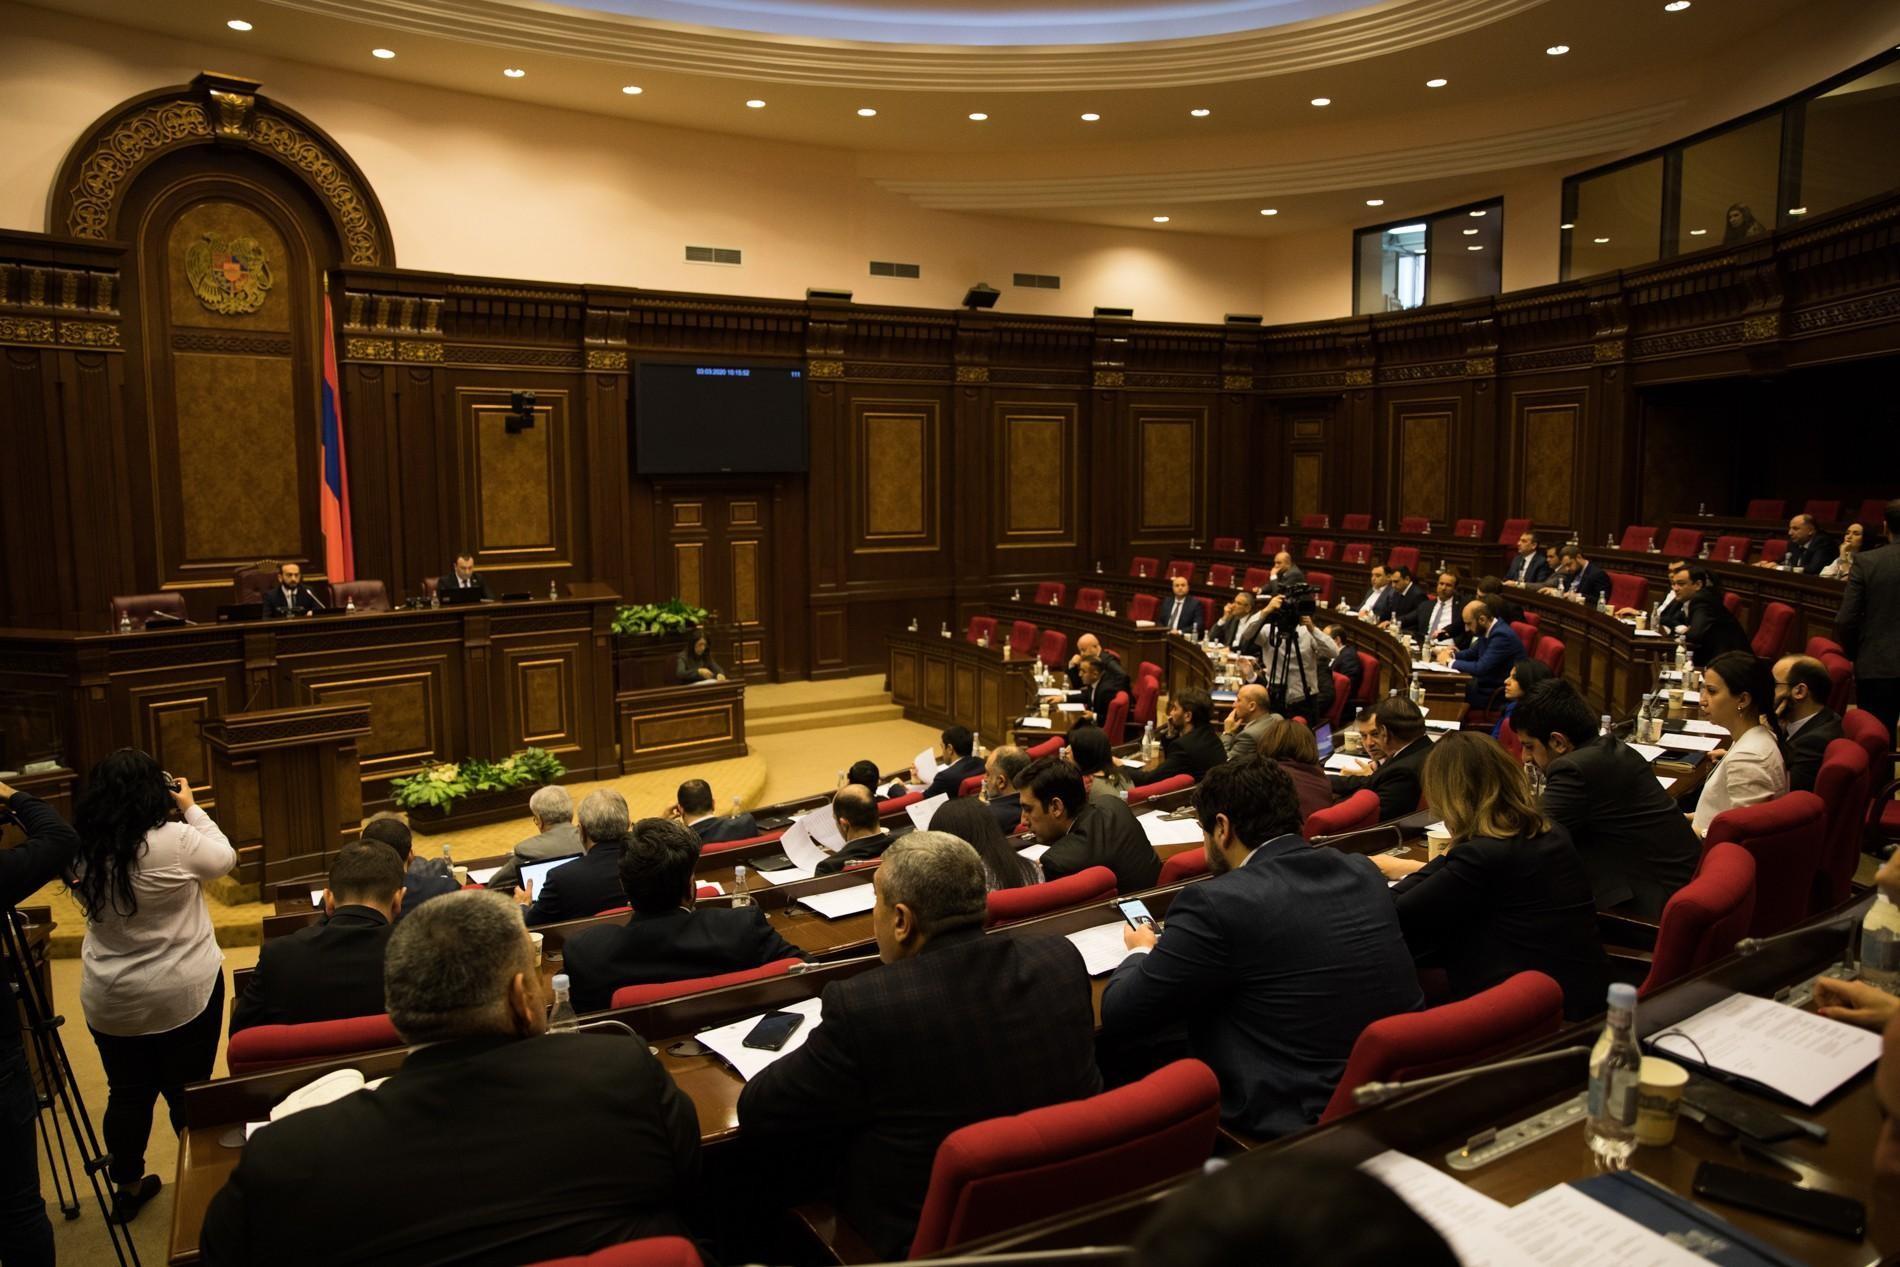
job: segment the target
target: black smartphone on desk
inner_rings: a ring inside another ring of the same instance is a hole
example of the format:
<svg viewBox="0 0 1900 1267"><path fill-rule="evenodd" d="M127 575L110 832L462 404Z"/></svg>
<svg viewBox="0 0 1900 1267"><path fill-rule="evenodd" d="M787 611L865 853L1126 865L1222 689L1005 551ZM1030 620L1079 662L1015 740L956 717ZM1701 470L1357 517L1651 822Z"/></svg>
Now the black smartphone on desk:
<svg viewBox="0 0 1900 1267"><path fill-rule="evenodd" d="M1158 924L1144 903L1138 899L1129 899L1117 903L1117 908L1131 927L1139 928L1144 927L1155 928Z"/></svg>
<svg viewBox="0 0 1900 1267"><path fill-rule="evenodd" d="M744 1046L760 1050L779 1051L805 1020L801 1013L786 1011L775 1011L766 1014L741 1041Z"/></svg>
<svg viewBox="0 0 1900 1267"><path fill-rule="evenodd" d="M1801 1187L1787 1182L1740 1169L1705 1161L1698 1166L1692 1185L1693 1194L1858 1241L1865 1237L1866 1215L1864 1204L1858 1199Z"/></svg>

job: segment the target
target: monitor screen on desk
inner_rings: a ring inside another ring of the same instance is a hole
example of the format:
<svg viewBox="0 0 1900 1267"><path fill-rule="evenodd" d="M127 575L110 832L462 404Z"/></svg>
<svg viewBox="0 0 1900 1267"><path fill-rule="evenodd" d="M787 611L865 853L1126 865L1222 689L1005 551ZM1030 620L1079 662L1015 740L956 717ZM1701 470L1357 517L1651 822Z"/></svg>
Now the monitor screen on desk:
<svg viewBox="0 0 1900 1267"><path fill-rule="evenodd" d="M1330 724L1321 724L1314 730L1314 736L1320 760L1324 761L1330 756L1334 748L1334 741Z"/></svg>
<svg viewBox="0 0 1900 1267"><path fill-rule="evenodd" d="M523 865L520 869L520 874L523 885L528 887L531 896L539 894L548 874L555 869L573 860L573 856Z"/></svg>
<svg viewBox="0 0 1900 1267"><path fill-rule="evenodd" d="M440 603L444 605L473 604L481 601L482 591L476 588L463 588L439 582L437 592Z"/></svg>

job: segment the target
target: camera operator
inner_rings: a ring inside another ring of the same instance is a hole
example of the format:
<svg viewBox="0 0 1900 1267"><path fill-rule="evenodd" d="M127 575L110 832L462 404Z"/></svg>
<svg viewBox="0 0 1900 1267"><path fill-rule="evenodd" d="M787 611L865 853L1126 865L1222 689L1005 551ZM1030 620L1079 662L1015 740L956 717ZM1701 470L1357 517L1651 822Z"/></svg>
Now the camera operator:
<svg viewBox="0 0 1900 1267"><path fill-rule="evenodd" d="M0 1261L11 1267L38 1267L55 1262L53 1235L40 1192L35 1126L37 1099L24 1048L17 1003L10 1000L0 1007ZM78 845L78 836L50 807L33 795L0 783L0 799L28 838L23 843L0 854L0 916L9 917L12 908L67 869Z"/></svg>
<svg viewBox="0 0 1900 1267"><path fill-rule="evenodd" d="M1268 686L1273 711L1289 718L1302 717L1315 726L1329 715L1333 699L1331 664L1340 646L1314 623L1315 600L1311 587L1287 584L1270 598L1265 607L1265 623L1258 640L1262 654L1261 681Z"/></svg>

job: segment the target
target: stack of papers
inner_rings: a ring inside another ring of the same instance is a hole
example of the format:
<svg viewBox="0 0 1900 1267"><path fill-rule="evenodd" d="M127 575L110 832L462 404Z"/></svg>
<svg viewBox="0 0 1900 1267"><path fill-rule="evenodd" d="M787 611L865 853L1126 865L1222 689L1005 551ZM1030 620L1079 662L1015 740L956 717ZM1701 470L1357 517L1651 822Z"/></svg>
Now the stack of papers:
<svg viewBox="0 0 1900 1267"><path fill-rule="evenodd" d="M1685 733L1697 735L1712 735L1720 737L1726 737L1730 734L1727 728L1710 721L1699 719L1690 719L1683 722L1683 729Z"/></svg>
<svg viewBox="0 0 1900 1267"><path fill-rule="evenodd" d="M1682 733L1678 734L1664 734L1663 745L1666 749L1677 751L1707 752L1722 745L1728 734L1724 731L1721 737L1710 735Z"/></svg>
<svg viewBox="0 0 1900 1267"><path fill-rule="evenodd" d="M781 1009L802 1014L807 1018L777 1052L744 1047L743 1039L763 1017L764 1013L756 1014L736 1022L699 1033L696 1038L705 1046L723 1059L745 1080L749 1080L779 1059L800 1047L822 1021L822 1000L808 999Z"/></svg>
<svg viewBox="0 0 1900 1267"><path fill-rule="evenodd" d="M870 911L875 906L875 892L873 884L868 882L844 888L803 896L797 902L828 919L838 919Z"/></svg>
<svg viewBox="0 0 1900 1267"><path fill-rule="evenodd" d="M1365 762L1364 756L1342 752L1334 753L1326 762L1324 768L1329 772L1340 773Z"/></svg>
<svg viewBox="0 0 1900 1267"><path fill-rule="evenodd" d="M469 877L471 882L485 887L493 877L500 871L501 867L470 870Z"/></svg>
<svg viewBox="0 0 1900 1267"><path fill-rule="evenodd" d="M1055 705L1056 711L1067 713L1081 713L1086 711L1085 705L1079 702L1063 702Z"/></svg>
<svg viewBox="0 0 1900 1267"><path fill-rule="evenodd" d="M932 817L936 813L937 809L949 800L949 793L939 793L938 795L913 803L905 808L915 828L920 831L927 830Z"/></svg>
<svg viewBox="0 0 1900 1267"><path fill-rule="evenodd" d="M927 786L934 779L941 768L936 759L934 749L926 749L919 753L913 760L913 765L920 780Z"/></svg>
<svg viewBox="0 0 1900 1267"><path fill-rule="evenodd" d="M1202 844L1204 839L1202 828L1196 818L1171 819L1162 813L1152 813L1136 817L1150 844L1156 847L1177 845Z"/></svg>
<svg viewBox="0 0 1900 1267"><path fill-rule="evenodd" d="M1748 1079L1810 1107L1879 1060L1882 1035L1783 1004L1745 994L1735 994L1683 1021L1647 1042L1650 1049L1688 1063Z"/></svg>
<svg viewBox="0 0 1900 1267"><path fill-rule="evenodd" d="M1047 730L1052 729L1052 719L1038 716L1025 716L1020 718L1017 724L1024 728Z"/></svg>
<svg viewBox="0 0 1900 1267"><path fill-rule="evenodd" d="M1019 856L1032 862L1040 860L1042 856L1048 852L1050 846L1043 844L1035 844L1019 850Z"/></svg>
<svg viewBox="0 0 1900 1267"><path fill-rule="evenodd" d="M1123 941L1124 922L1119 921L1103 924L1068 934L1067 938L1082 954L1089 976L1100 976L1114 971L1131 952Z"/></svg>
<svg viewBox="0 0 1900 1267"><path fill-rule="evenodd" d="M1414 661L1412 665L1413 670L1417 672L1448 673L1460 672L1448 665L1441 665L1434 662L1420 661Z"/></svg>
<svg viewBox="0 0 1900 1267"><path fill-rule="evenodd" d="M814 879L817 873L814 869L796 867L771 871L755 871L759 878L772 885L779 886Z"/></svg>
<svg viewBox="0 0 1900 1267"><path fill-rule="evenodd" d="M1445 732L1454 732L1461 729L1461 723L1454 720L1438 720L1427 718L1424 726L1429 730Z"/></svg>

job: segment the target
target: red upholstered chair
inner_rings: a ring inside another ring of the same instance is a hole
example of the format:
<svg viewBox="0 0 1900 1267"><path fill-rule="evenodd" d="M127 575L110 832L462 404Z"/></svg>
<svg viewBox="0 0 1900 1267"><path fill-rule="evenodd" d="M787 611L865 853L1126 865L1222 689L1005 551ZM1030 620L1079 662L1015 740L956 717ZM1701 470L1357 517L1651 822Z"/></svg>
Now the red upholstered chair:
<svg viewBox="0 0 1900 1267"><path fill-rule="evenodd" d="M1216 621L1215 602L1210 596L1195 596L1195 601L1200 604L1203 616L1203 630L1211 630Z"/></svg>
<svg viewBox="0 0 1900 1267"><path fill-rule="evenodd" d="M182 594L173 591L147 594L112 596L109 606L111 627L117 630L122 618L130 621L133 626L142 628L147 619L155 616L163 618L168 617L182 621L187 618L187 608Z"/></svg>
<svg viewBox="0 0 1900 1267"><path fill-rule="evenodd" d="M1259 567L1248 567L1244 574L1241 587L1253 591L1257 591L1267 585L1271 579L1271 568Z"/></svg>
<svg viewBox="0 0 1900 1267"><path fill-rule="evenodd" d="M1158 886L1167 886L1184 882L1197 876L1207 874L1210 870L1205 849L1187 848L1172 855L1163 862L1157 882Z"/></svg>
<svg viewBox="0 0 1900 1267"><path fill-rule="evenodd" d="M979 773L969 776L960 783L956 793L956 797L966 797L976 795L982 786L985 776Z"/></svg>
<svg viewBox="0 0 1900 1267"><path fill-rule="evenodd" d="M1025 755L1034 760L1047 756L1057 756L1064 745L1065 739L1064 735L1053 735L1049 739L1025 749Z"/></svg>
<svg viewBox="0 0 1900 1267"><path fill-rule="evenodd" d="M1052 629L1045 629L1040 636L1038 647L1038 658L1045 666L1053 669L1065 667L1069 640L1068 635L1060 630Z"/></svg>
<svg viewBox="0 0 1900 1267"><path fill-rule="evenodd" d="M1512 630L1516 633L1526 650L1526 654L1534 657L1536 647L1541 637L1538 627L1526 621L1514 621L1510 623Z"/></svg>
<svg viewBox="0 0 1900 1267"><path fill-rule="evenodd" d="M1368 788L1359 790L1330 808L1317 811L1306 817L1303 827L1303 836L1309 840L1356 831L1377 825L1380 812L1379 794Z"/></svg>
<svg viewBox="0 0 1900 1267"><path fill-rule="evenodd" d="M1736 534L1726 534L1717 537L1711 546L1710 557L1711 561L1729 563L1747 563L1753 544L1748 536Z"/></svg>
<svg viewBox="0 0 1900 1267"><path fill-rule="evenodd" d="M1533 656L1551 670L1553 677L1561 677L1566 647L1563 640L1550 636L1544 636L1540 640Z"/></svg>
<svg viewBox="0 0 1900 1267"><path fill-rule="evenodd" d="M1457 520L1454 526L1454 535L1459 537L1472 538L1481 538L1484 534L1486 523L1483 519L1464 518Z"/></svg>
<svg viewBox="0 0 1900 1267"><path fill-rule="evenodd" d="M1315 538L1308 541L1305 547L1302 558L1310 560L1325 560L1337 557L1336 542L1331 539L1323 539Z"/></svg>
<svg viewBox="0 0 1900 1267"><path fill-rule="evenodd" d="M667 1236L646 1238L613 1246L582 1256L570 1256L538 1262L530 1267L702 1267L702 1261L692 1241L680 1237Z"/></svg>
<svg viewBox="0 0 1900 1267"><path fill-rule="evenodd" d="M1814 880L1826 843L1826 807L1814 792L1792 791L1767 802L1731 809L1716 816L1706 832L1704 852L1720 843L1739 843L1755 857L1757 872L1757 900L1748 935L1770 936L1807 916Z"/></svg>
<svg viewBox="0 0 1900 1267"><path fill-rule="evenodd" d="M1813 790L1827 807L1826 843L1816 874L1811 909L1820 910L1846 900L1859 862L1863 828L1868 806L1873 791L1871 766L1866 751L1852 739L1840 738L1827 744Z"/></svg>
<svg viewBox="0 0 1900 1267"><path fill-rule="evenodd" d="M1783 537L1774 537L1763 541L1758 561L1765 563L1780 563L1786 556L1789 544L1788 538Z"/></svg>
<svg viewBox="0 0 1900 1267"><path fill-rule="evenodd" d="M1525 622L1537 628L1541 628L1540 621L1540 614L1534 610L1525 610L1524 617Z"/></svg>
<svg viewBox="0 0 1900 1267"><path fill-rule="evenodd" d="M1344 547L1340 557L1342 562L1359 565L1369 564L1372 546L1368 542L1349 542Z"/></svg>
<svg viewBox="0 0 1900 1267"><path fill-rule="evenodd" d="M1391 1082L1429 1076L1479 1064L1556 1032L1563 1024L1563 990L1552 978L1540 972L1526 970L1468 998L1419 1011L1386 1017L1367 1026L1355 1042L1346 1069L1319 1121L1325 1123L1354 1111L1354 1091L1370 1082Z"/></svg>
<svg viewBox="0 0 1900 1267"><path fill-rule="evenodd" d="M653 1004L734 985L744 984L786 974L803 960L788 957L748 969L669 982L626 986L615 990L611 999L611 1007L616 1009Z"/></svg>
<svg viewBox="0 0 1900 1267"><path fill-rule="evenodd" d="M1528 518L1511 518L1504 521L1498 541L1499 544L1516 546L1519 536L1530 530L1532 521Z"/></svg>
<svg viewBox="0 0 1900 1267"><path fill-rule="evenodd" d="M1034 648L1039 634L1039 627L1027 621L1017 620L1011 624L1008 640L1009 651L1014 659L1028 656Z"/></svg>
<svg viewBox="0 0 1900 1267"><path fill-rule="evenodd" d="M1419 534L1429 533L1430 519L1422 516L1403 516L1400 521L1398 530L1402 533Z"/></svg>
<svg viewBox="0 0 1900 1267"><path fill-rule="evenodd" d="M391 609L386 586L382 580L357 580L332 584L332 602L337 608L348 610L353 603L355 611L387 611Z"/></svg>
<svg viewBox="0 0 1900 1267"><path fill-rule="evenodd" d="M1782 499L1753 499L1747 503L1744 518L1751 521L1778 521L1786 518L1786 501Z"/></svg>
<svg viewBox="0 0 1900 1267"><path fill-rule="evenodd" d="M1232 590L1234 583L1234 564L1212 564L1208 569L1207 580L1208 587L1218 591Z"/></svg>
<svg viewBox="0 0 1900 1267"><path fill-rule="evenodd" d="M1154 621L1159 602L1158 596L1148 593L1139 593L1130 597L1127 614L1132 621Z"/></svg>
<svg viewBox="0 0 1900 1267"><path fill-rule="evenodd" d="M1364 664L1359 687L1354 696L1354 707L1362 708L1375 706L1378 695L1378 675L1371 662ZM1362 655L1362 660L1366 658Z"/></svg>
<svg viewBox="0 0 1900 1267"><path fill-rule="evenodd" d="M1810 657L1819 659L1827 654L1844 655L1844 649L1836 640L1820 635L1814 635L1809 638L1803 652Z"/></svg>
<svg viewBox="0 0 1900 1267"><path fill-rule="evenodd" d="M1037 585L1033 600L1036 605L1043 606L1053 605L1060 606L1066 594L1066 584L1058 581L1044 581Z"/></svg>
<svg viewBox="0 0 1900 1267"><path fill-rule="evenodd" d="M1739 593L1731 590L1722 592L1722 600L1728 611L1739 619L1740 614L1741 598Z"/></svg>
<svg viewBox="0 0 1900 1267"><path fill-rule="evenodd" d="M1812 516L1820 524L1833 524L1839 520L1841 505L1840 499L1810 499L1805 503L1802 513Z"/></svg>
<svg viewBox="0 0 1900 1267"><path fill-rule="evenodd" d="M1521 761L1523 754L1522 743L1516 733L1508 717L1501 722L1496 737L1500 745L1514 761Z"/></svg>
<svg viewBox="0 0 1900 1267"><path fill-rule="evenodd" d="M702 847L701 857L746 846L759 844L780 839L785 833L784 827L752 837L707 843ZM886 801L879 801L880 810L891 803Z"/></svg>
<svg viewBox="0 0 1900 1267"><path fill-rule="evenodd" d="M1159 681L1163 676L1162 666L1152 661L1144 661L1139 662L1134 675L1137 680L1150 677Z"/></svg>
<svg viewBox="0 0 1900 1267"><path fill-rule="evenodd" d="M1212 548L1217 551L1238 553L1243 549L1241 537L1214 537L1212 543Z"/></svg>
<svg viewBox="0 0 1900 1267"><path fill-rule="evenodd" d="M1779 657L1785 651L1792 623L1796 614L1792 606L1779 602L1769 602L1763 607L1759 623L1751 645L1754 654L1759 658L1770 659Z"/></svg>
<svg viewBox="0 0 1900 1267"><path fill-rule="evenodd" d="M1852 739L1867 752L1875 785L1884 784L1890 779L1893 737L1880 720L1864 709L1857 708L1842 714L1842 726L1845 737Z"/></svg>
<svg viewBox="0 0 1900 1267"><path fill-rule="evenodd" d="M1405 567L1410 568L1416 573L1419 561L1419 549L1414 546L1398 546L1393 548L1388 552L1387 561L1388 568Z"/></svg>
<svg viewBox="0 0 1900 1267"><path fill-rule="evenodd" d="M1157 578L1160 574L1160 562L1158 558L1151 556L1134 556L1131 560L1128 573L1128 577L1145 578Z"/></svg>
<svg viewBox="0 0 1900 1267"><path fill-rule="evenodd" d="M1174 1061L1136 1082L1084 1099L975 1123L952 1132L938 1148L918 1226L908 1256L917 1259L1069 1209L1117 1197L1200 1169L1212 1152L1218 1129L1220 1087L1212 1071L1197 1059Z"/></svg>
<svg viewBox="0 0 1900 1267"><path fill-rule="evenodd" d="M1191 774L1180 774L1146 785L1129 789L1127 802L1131 808L1152 799L1194 786L1195 780Z"/></svg>
<svg viewBox="0 0 1900 1267"><path fill-rule="evenodd" d="M1136 684L1129 714L1129 724L1138 734L1149 721L1156 721L1158 695L1160 690L1159 675L1142 675ZM1118 732L1110 730L1109 734L1112 742L1119 742Z"/></svg>
<svg viewBox="0 0 1900 1267"><path fill-rule="evenodd" d="M1609 600L1613 609L1633 608L1642 609L1647 606L1648 582L1641 576L1619 572L1611 571L1606 573L1610 582Z"/></svg>
<svg viewBox="0 0 1900 1267"><path fill-rule="evenodd" d="M1179 576L1186 578L1192 584L1196 571L1196 563L1190 560L1171 559L1167 565L1165 575L1170 579Z"/></svg>
<svg viewBox="0 0 1900 1267"><path fill-rule="evenodd" d="M1300 527L1304 530L1325 530L1330 528L1330 515L1322 513L1303 515L1300 520Z"/></svg>
<svg viewBox="0 0 1900 1267"><path fill-rule="evenodd" d="M1646 552L1655 544L1656 530L1653 526L1632 525L1627 527L1618 544L1618 549L1627 552Z"/></svg>
<svg viewBox="0 0 1900 1267"><path fill-rule="evenodd" d="M1290 538L1282 535L1268 535L1263 537L1260 550L1260 554L1270 559L1279 553L1288 549Z"/></svg>
<svg viewBox="0 0 1900 1267"><path fill-rule="evenodd" d="M1672 560L1690 560L1696 558L1701 544L1702 534L1693 528L1672 528L1665 537L1662 549L1662 553Z"/></svg>
<svg viewBox="0 0 1900 1267"><path fill-rule="evenodd" d="M1129 692L1123 691L1115 694L1108 707L1106 716L1101 723L1102 728L1112 741L1125 732L1130 705Z"/></svg>
<svg viewBox="0 0 1900 1267"><path fill-rule="evenodd" d="M231 1036L227 1049L227 1060L231 1075L236 1076L405 1046L386 1013L368 1016L291 1025L276 1024L248 1027Z"/></svg>
<svg viewBox="0 0 1900 1267"><path fill-rule="evenodd" d="M1078 587L1077 598L1075 605L1076 610L1093 612L1099 610L1105 601L1105 594L1102 589L1095 587Z"/></svg>
<svg viewBox="0 0 1900 1267"><path fill-rule="evenodd" d="M992 926L1035 917L1068 908L1111 899L1118 896L1114 872L1104 866L1094 866L1056 880L1009 889L994 890L988 894L986 924Z"/></svg>
<svg viewBox="0 0 1900 1267"><path fill-rule="evenodd" d="M276 583L277 568L263 561L240 567L233 572L234 602L240 604L261 602L263 594Z"/></svg>
<svg viewBox="0 0 1900 1267"><path fill-rule="evenodd" d="M877 806L880 817L890 816L924 800L923 789L907 792L898 796L879 800ZM702 850L702 855L715 851L713 846L709 846Z"/></svg>
<svg viewBox="0 0 1900 1267"><path fill-rule="evenodd" d="M1335 734L1339 733L1346 716L1347 707L1351 704L1352 688L1351 680L1343 674L1334 671L1331 675L1334 689L1334 702L1332 711L1327 720ZM1362 678L1368 674L1362 673Z"/></svg>
<svg viewBox="0 0 1900 1267"><path fill-rule="evenodd" d="M1838 714L1845 714L1854 697L1855 679L1852 664L1843 655L1827 650L1817 657L1828 671L1830 679L1830 690L1827 704Z"/></svg>
<svg viewBox="0 0 1900 1267"><path fill-rule="evenodd" d="M1368 513L1352 513L1342 516L1341 530L1347 532L1361 532L1370 530L1372 526L1372 516Z"/></svg>
<svg viewBox="0 0 1900 1267"><path fill-rule="evenodd" d="M996 639L997 620L993 617L985 615L971 616L966 632L966 641L975 644L986 640L993 646Z"/></svg>
<svg viewBox="0 0 1900 1267"><path fill-rule="evenodd" d="M1322 605L1331 606L1334 600L1334 577L1331 573L1308 570L1306 574L1307 582L1318 590L1317 597Z"/></svg>
<svg viewBox="0 0 1900 1267"><path fill-rule="evenodd" d="M1884 522L1886 500L1875 497L1863 501L1853 521L1861 524L1865 532L1871 534L1877 530L1877 526Z"/></svg>
<svg viewBox="0 0 1900 1267"><path fill-rule="evenodd" d="M1706 850L1695 876L1669 899L1661 913L1650 969L1639 991L1639 999L1699 970L1734 950L1736 942L1748 935L1757 896L1757 866L1753 855L1737 844L1719 843Z"/></svg>
<svg viewBox="0 0 1900 1267"><path fill-rule="evenodd" d="M420 585L420 594L422 598L427 599L437 594L439 589L440 575L436 576L426 576L422 578Z"/></svg>

